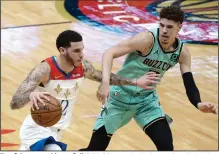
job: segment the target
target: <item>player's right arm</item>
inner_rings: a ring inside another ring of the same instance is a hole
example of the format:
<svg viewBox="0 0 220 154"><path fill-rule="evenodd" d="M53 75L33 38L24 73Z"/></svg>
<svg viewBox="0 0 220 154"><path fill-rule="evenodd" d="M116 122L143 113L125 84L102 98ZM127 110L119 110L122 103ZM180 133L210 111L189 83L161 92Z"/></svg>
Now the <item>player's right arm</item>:
<svg viewBox="0 0 220 154"><path fill-rule="evenodd" d="M102 61L102 74L103 74L102 78L102 82L109 84L112 65L113 59L123 56L132 52L140 51L143 55L146 55L149 50L148 49L152 46L153 40L153 35L149 32L141 32L126 40L114 46L109 49L103 54Z"/></svg>
<svg viewBox="0 0 220 154"><path fill-rule="evenodd" d="M109 89L111 71L112 67L113 59L116 58L123 56L130 53L138 51L141 52L142 55L147 55L147 54L153 43L153 37L152 33L148 32L141 32L126 40L114 46L109 49L103 54L102 61L102 80L101 84L98 89L97 94L98 100L102 102L104 102L104 101L106 97L109 99L110 87Z"/></svg>
<svg viewBox="0 0 220 154"><path fill-rule="evenodd" d="M31 104L33 110L33 104L35 104L36 108L38 108L37 104L37 100L44 104L44 103L42 100L42 98L49 100L45 95L46 94L50 95L48 93L44 92L35 91L38 86L41 82L44 82L48 75L50 71L50 67L49 66L46 62L42 62L31 71L23 82L19 87L13 96L11 102L10 101L10 106L12 110L17 109L19 109L23 107L29 102L31 102Z"/></svg>

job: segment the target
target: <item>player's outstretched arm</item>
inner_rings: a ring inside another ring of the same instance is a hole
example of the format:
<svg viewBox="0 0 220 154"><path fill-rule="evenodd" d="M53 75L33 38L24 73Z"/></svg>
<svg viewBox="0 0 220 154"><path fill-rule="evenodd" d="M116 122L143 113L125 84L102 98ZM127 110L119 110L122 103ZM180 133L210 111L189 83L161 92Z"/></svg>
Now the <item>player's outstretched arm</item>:
<svg viewBox="0 0 220 154"><path fill-rule="evenodd" d="M157 84L159 80L159 75L154 72L148 72L148 73L139 78L135 79L129 79L121 77L120 76L113 73L110 74L110 84L113 85L128 85L141 87L145 89L150 89L154 88L148 85L151 84ZM101 71L96 69L89 61L85 60L83 60L83 64L84 72L85 77L94 81L101 82L102 80L102 73Z"/></svg>
<svg viewBox="0 0 220 154"><path fill-rule="evenodd" d="M11 102L10 101L10 106L12 110L17 109L19 109L23 107L30 101L31 101L29 96L30 96L31 93L34 92L38 85L44 80L46 75L50 72L50 68L48 64L46 62L42 62L44 63L41 63L31 71L23 82L19 87L13 96ZM40 94L43 95L43 92L35 92L39 94L35 97L41 97ZM41 98L36 98L37 99L39 100ZM33 99L35 99L35 98L34 96ZM45 96L41 96L42 97L44 97Z"/></svg>
<svg viewBox="0 0 220 154"><path fill-rule="evenodd" d="M139 51L140 52L144 55L147 54L144 52L148 52L149 48L152 46L153 42L153 37L152 33L148 32L141 32L130 38L114 46L109 49L103 54L102 63L102 81L99 87L97 93L97 99L103 103L106 98L109 100L109 96L110 90L109 86L110 82L111 70L114 57L115 58L117 58L133 52Z"/></svg>
<svg viewBox="0 0 220 154"><path fill-rule="evenodd" d="M149 32L141 32L126 40L121 42L118 44L112 47L105 52L104 53L102 59L102 74L103 74L102 78L102 82L109 84L110 82L111 71L113 59L123 56L132 52L139 51L143 54L148 49L146 48L150 48L153 42L153 37L151 33Z"/></svg>
<svg viewBox="0 0 220 154"><path fill-rule="evenodd" d="M212 103L206 102L201 102L200 93L195 83L191 70L191 56L189 51L187 47L185 46L183 46L183 50L182 51L179 59L180 69L182 76L184 84L188 98L193 105L201 111L207 113L215 113L216 115L217 111L216 112L217 107Z"/></svg>
<svg viewBox="0 0 220 154"><path fill-rule="evenodd" d="M102 80L102 72L98 70L95 68L94 67L89 61L85 60L83 60L83 64L84 72L85 77L94 81L101 82ZM119 76L115 74L111 73L110 76L110 84L115 85L131 85L136 86L136 82L135 80L125 79L127 78L122 78Z"/></svg>

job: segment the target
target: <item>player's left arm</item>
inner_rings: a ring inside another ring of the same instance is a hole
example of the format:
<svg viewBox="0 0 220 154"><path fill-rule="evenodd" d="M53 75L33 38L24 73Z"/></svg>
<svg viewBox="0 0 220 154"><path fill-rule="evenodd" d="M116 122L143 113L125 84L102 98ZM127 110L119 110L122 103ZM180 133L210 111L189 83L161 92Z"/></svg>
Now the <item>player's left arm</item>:
<svg viewBox="0 0 220 154"><path fill-rule="evenodd" d="M94 67L89 61L85 60L83 60L83 64L84 72L85 77L94 81L101 82L102 80L102 72L98 70L95 68ZM122 78L115 74L111 73L110 78L110 84L113 85L131 85L135 86L136 84L137 83L133 80L131 80L124 78Z"/></svg>
<svg viewBox="0 0 220 154"><path fill-rule="evenodd" d="M194 80L193 75L191 71L191 55L188 48L184 45L179 59L180 69L182 76L184 84L188 98L193 105L201 111L207 113L217 113L217 108L213 103L205 102L201 102L200 93L198 89Z"/></svg>
<svg viewBox="0 0 220 154"><path fill-rule="evenodd" d="M158 74L157 74L153 72L150 72L137 79L129 79L121 77L120 76L113 73L110 74L110 84L113 85L126 85L137 86L141 87L145 89L151 89L154 87L150 87L149 84L153 83L155 84L159 83L158 81L159 79ZM101 71L96 69L89 61L85 60L83 60L83 64L84 74L85 77L94 81L101 82L102 80L102 73Z"/></svg>

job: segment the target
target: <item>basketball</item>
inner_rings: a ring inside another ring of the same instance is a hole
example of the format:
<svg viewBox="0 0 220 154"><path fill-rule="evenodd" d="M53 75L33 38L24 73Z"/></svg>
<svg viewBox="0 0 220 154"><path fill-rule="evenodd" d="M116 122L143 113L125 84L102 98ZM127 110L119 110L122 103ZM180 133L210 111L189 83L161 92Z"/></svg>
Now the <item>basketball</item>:
<svg viewBox="0 0 220 154"><path fill-rule="evenodd" d="M37 103L39 108L39 110L36 109L34 105L34 112L31 108L31 115L33 120L39 125L45 127L49 127L54 125L60 120L62 113L62 107L59 101L55 98L51 96L46 96L51 100L49 101L48 101L44 99L45 105L44 107L43 104L38 101Z"/></svg>

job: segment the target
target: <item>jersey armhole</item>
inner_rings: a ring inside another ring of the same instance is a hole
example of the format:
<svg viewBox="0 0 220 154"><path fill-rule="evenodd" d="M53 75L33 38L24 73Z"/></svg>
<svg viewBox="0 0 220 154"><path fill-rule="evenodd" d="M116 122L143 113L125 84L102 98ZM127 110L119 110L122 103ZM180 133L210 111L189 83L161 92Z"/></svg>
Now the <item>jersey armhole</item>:
<svg viewBox="0 0 220 154"><path fill-rule="evenodd" d="M154 32L149 31L152 35L153 36L153 40L151 48L150 47L149 52L147 55L149 55L149 53L151 53L152 50L154 46L155 42L155 37L153 33Z"/></svg>

